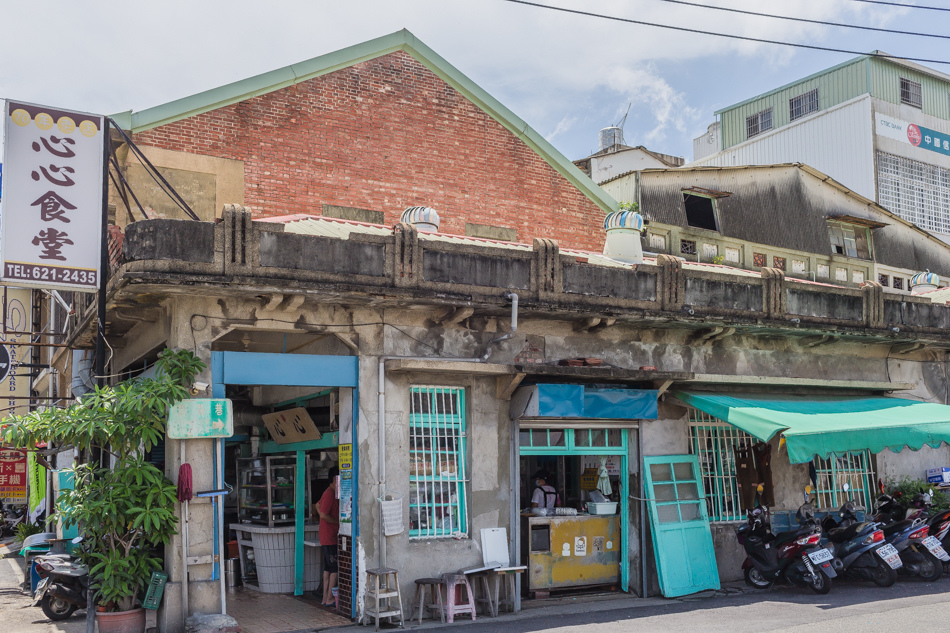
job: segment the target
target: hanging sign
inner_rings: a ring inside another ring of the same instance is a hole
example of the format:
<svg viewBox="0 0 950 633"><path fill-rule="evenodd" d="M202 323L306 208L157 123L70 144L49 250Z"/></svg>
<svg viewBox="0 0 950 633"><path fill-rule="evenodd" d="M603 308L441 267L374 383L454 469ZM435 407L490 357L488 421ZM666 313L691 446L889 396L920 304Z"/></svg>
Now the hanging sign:
<svg viewBox="0 0 950 633"><path fill-rule="evenodd" d="M24 504L27 500L27 455L25 451L6 448L0 448L0 499L3 503Z"/></svg>
<svg viewBox="0 0 950 633"><path fill-rule="evenodd" d="M167 432L169 438L178 439L225 438L233 436L233 411L231 401L227 399L190 399L181 401L172 406L169 412Z"/></svg>
<svg viewBox="0 0 950 633"><path fill-rule="evenodd" d="M101 251L103 198L104 117L7 100L4 112L5 149L3 162L5 173L2 214L0 218L0 278L7 283L28 287L93 292L98 288Z"/></svg>
<svg viewBox="0 0 950 633"><path fill-rule="evenodd" d="M18 367L26 359L30 348L19 344L29 342L29 317L31 310L31 290L18 288L6 288L6 317L3 321L6 327L0 327L0 410L0 420L13 415L22 415L28 413L31 378L27 370ZM0 288L0 299L4 295Z"/></svg>
<svg viewBox="0 0 950 633"><path fill-rule="evenodd" d="M305 408L299 407L297 408L262 415L263 420L274 441L278 444L284 444L317 440L321 439L322 435L307 412Z"/></svg>

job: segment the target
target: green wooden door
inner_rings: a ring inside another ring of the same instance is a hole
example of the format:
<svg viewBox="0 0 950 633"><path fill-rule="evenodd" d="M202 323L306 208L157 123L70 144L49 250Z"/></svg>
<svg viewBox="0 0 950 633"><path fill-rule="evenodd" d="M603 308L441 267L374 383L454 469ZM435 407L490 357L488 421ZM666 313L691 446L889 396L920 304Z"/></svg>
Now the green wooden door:
<svg viewBox="0 0 950 633"><path fill-rule="evenodd" d="M688 455L644 457L646 490L651 524L651 530L660 588L664 597L675 597L720 587L714 549L707 514L700 471L697 457Z"/></svg>

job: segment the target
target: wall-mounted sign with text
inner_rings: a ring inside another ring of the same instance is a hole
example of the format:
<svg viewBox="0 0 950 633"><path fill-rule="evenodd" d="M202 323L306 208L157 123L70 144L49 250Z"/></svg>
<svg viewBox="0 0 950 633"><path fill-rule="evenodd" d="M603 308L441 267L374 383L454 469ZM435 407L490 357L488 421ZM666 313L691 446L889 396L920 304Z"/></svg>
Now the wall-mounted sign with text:
<svg viewBox="0 0 950 633"><path fill-rule="evenodd" d="M950 156L950 134L941 132L879 114L875 114L875 128L878 135L889 138L924 149Z"/></svg>
<svg viewBox="0 0 950 633"><path fill-rule="evenodd" d="M5 282L19 286L92 292L98 289L102 240L104 123L102 116L57 109L8 100L3 114L5 137L3 206L0 221L0 277Z"/></svg>

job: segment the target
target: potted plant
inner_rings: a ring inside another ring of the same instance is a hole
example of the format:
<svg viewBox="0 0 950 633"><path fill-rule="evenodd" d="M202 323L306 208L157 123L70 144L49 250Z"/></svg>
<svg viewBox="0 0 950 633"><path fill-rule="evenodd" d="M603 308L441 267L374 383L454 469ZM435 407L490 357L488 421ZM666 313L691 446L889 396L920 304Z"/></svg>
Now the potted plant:
<svg viewBox="0 0 950 633"><path fill-rule="evenodd" d="M106 611L97 613L100 633L110 632L110 622L122 620L122 631L145 631L145 613L139 606L152 572L160 569L162 562L153 550L167 543L176 532L176 487L158 468L144 459L144 454L164 436L169 406L188 397L187 387L205 365L187 350L165 350L159 356L155 378L130 379L112 387L98 388L69 407L44 410L13 418L3 432L3 440L17 447L32 447L39 441L53 442L58 448L100 449L108 458L101 461L112 465L86 464L75 467L75 489L61 491L58 502L59 514L64 526L79 525L83 539L80 556L90 569L90 580L97 593L98 604L107 607Z"/></svg>

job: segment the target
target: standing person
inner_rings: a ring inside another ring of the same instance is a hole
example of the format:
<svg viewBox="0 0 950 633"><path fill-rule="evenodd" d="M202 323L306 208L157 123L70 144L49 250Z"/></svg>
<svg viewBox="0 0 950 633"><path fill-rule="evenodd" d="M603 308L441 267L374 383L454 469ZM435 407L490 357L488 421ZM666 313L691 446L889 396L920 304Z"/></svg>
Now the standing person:
<svg viewBox="0 0 950 633"><path fill-rule="evenodd" d="M542 470L538 470L533 477L535 481L536 487L533 493L531 505L532 509L544 509L548 515L553 515L555 507L560 504L559 496L555 488L547 484L547 479L548 475Z"/></svg>
<svg viewBox="0 0 950 633"><path fill-rule="evenodd" d="M337 585L338 569L338 559L337 538L339 530L339 502L336 496L336 478L339 473L339 469L334 467L329 470L331 484L324 492L316 507L319 518L319 540L323 554L323 590L322 605L328 607L335 606L332 590Z"/></svg>

